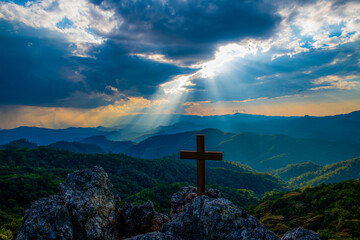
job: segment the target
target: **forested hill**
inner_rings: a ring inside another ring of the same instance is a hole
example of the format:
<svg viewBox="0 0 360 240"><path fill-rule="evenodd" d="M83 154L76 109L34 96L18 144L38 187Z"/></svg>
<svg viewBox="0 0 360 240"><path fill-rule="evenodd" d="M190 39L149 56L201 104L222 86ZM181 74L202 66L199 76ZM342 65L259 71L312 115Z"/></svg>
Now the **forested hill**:
<svg viewBox="0 0 360 240"><path fill-rule="evenodd" d="M293 178L299 177L301 175L305 173L318 171L319 170L323 168L323 166L314 163L309 161L310 162L291 164L287 165L286 167L271 171L272 174L278 176L282 179L286 181L288 181Z"/></svg>
<svg viewBox="0 0 360 240"><path fill-rule="evenodd" d="M261 224L265 225L279 235L283 234L290 229L300 226L318 232L322 240L333 239L360 239L360 179L356 180L350 180L327 185L323 184L317 187L294 191L286 193L278 193L265 197L255 208L249 208L250 212L259 220Z"/></svg>
<svg viewBox="0 0 360 240"><path fill-rule="evenodd" d="M65 149L75 152L94 154L95 153L123 153L130 156L151 159L159 158L169 155L178 154L180 150L195 150L196 144L196 134L202 134L206 135L206 149L212 151L223 151L225 160L246 164L258 171L271 171L285 167L289 164L305 163L310 161L316 164L325 165L343 161L360 156L360 142L356 141L330 141L311 139L300 139L294 138L284 135L264 135L252 133L238 133L224 132L218 129L206 129L199 131L192 131L166 135L161 135L150 137L138 143L130 141L112 141L103 135L94 135L78 141L67 141L63 140L47 145L54 148ZM37 145L23 139L0 145L0 149L9 146L15 146L31 148L37 147ZM296 166L306 170L306 165L301 166ZM289 175L290 178L295 177Z"/></svg>
<svg viewBox="0 0 360 240"><path fill-rule="evenodd" d="M52 147L50 148L65 149L74 152L91 154L100 153L122 153L126 149L134 145L136 143L129 141L112 141L108 140L105 136L101 135L97 136L93 136L84 139L79 142L74 141L74 142L65 141L63 140L52 143L46 146ZM37 144L31 142L26 139L18 139L5 144L0 145L0 149L4 149L8 147L15 146L13 147L23 148L23 147L31 149L39 147Z"/></svg>
<svg viewBox="0 0 360 240"><path fill-rule="evenodd" d="M289 182L295 187L312 186L316 186L322 183L331 183L338 182L350 179L360 179L360 158L356 158L350 160L344 161L337 163L327 165L315 171L311 171L304 173L297 177L292 178Z"/></svg>
<svg viewBox="0 0 360 240"><path fill-rule="evenodd" d="M316 186L322 183L331 183L338 182L350 179L360 179L360 158L355 158L348 160L323 166L310 162L295 164L290 164L284 168L272 171L271 173L290 183L292 187Z"/></svg>

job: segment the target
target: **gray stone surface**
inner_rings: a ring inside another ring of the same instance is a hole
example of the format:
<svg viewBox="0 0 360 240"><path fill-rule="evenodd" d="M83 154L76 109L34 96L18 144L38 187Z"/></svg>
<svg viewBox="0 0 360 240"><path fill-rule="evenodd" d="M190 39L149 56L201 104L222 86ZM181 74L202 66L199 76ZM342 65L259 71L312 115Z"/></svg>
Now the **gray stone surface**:
<svg viewBox="0 0 360 240"><path fill-rule="evenodd" d="M155 232L153 232L140 235L125 239L128 240L173 240L180 239L175 237L174 237L168 234L157 231Z"/></svg>
<svg viewBox="0 0 360 240"><path fill-rule="evenodd" d="M70 214L67 209L63 198L55 195L46 198L40 199L34 202L30 208L26 212L24 217L23 224L19 231L17 239L21 240L32 239L73 239L73 228L72 219Z"/></svg>
<svg viewBox="0 0 360 240"><path fill-rule="evenodd" d="M112 190L112 185L109 180L106 172L100 167L95 167L79 171L69 174L65 183L65 184L60 185L60 191L59 195L65 199L65 203L72 217L74 228L74 234L77 239L113 239L113 236L116 235L116 208L115 199Z"/></svg>
<svg viewBox="0 0 360 240"><path fill-rule="evenodd" d="M320 238L318 234L312 231L299 227L297 228L285 233L281 240L320 240Z"/></svg>
<svg viewBox="0 0 360 240"><path fill-rule="evenodd" d="M236 206L226 199L222 198L222 194L216 190L207 190L212 193L211 197L206 195L193 197L193 193L194 189L184 188L181 192L174 194L171 205L177 207L172 211L173 217L170 222L164 224L160 231L171 236L175 236L179 239L270 239L279 239L276 235L258 222L254 217L247 214L245 210ZM191 197L192 201L188 201Z"/></svg>
<svg viewBox="0 0 360 240"><path fill-rule="evenodd" d="M195 187L189 186L190 187L185 187L180 191L174 194L173 195L171 201L171 215L172 217L177 213L185 211L186 207L190 204L195 197L197 197L197 190ZM222 193L219 190L215 189L206 189L205 194L207 196L211 198L214 198L223 197Z"/></svg>

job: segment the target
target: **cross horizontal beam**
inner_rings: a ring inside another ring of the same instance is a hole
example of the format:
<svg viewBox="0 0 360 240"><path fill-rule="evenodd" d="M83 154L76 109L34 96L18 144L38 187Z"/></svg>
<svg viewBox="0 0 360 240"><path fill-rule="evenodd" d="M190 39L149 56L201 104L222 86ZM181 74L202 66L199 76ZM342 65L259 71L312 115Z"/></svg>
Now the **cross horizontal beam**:
<svg viewBox="0 0 360 240"><path fill-rule="evenodd" d="M183 159L187 159L206 160L222 160L223 154L222 152L206 152L188 151L180 151L180 158Z"/></svg>

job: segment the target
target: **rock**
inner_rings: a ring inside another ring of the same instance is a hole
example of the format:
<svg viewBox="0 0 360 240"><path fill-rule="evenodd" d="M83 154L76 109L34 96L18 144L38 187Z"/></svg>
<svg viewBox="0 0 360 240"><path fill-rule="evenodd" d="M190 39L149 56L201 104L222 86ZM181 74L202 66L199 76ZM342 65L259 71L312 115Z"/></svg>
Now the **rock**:
<svg viewBox="0 0 360 240"><path fill-rule="evenodd" d="M105 171L100 167L92 167L94 168L77 171L68 175L66 182L59 187L59 194L47 198L41 199L33 203L31 207L27 210L23 224L20 229L17 239L115 239L118 235L116 225L116 204L119 200L114 199L112 191L112 186Z"/></svg>
<svg viewBox="0 0 360 240"><path fill-rule="evenodd" d="M123 227L121 230L123 236L131 236L148 232L156 231L160 229L160 227L166 222L170 220L166 215L157 213L152 202L149 201L139 206L134 206L131 204L125 204L121 212L121 222Z"/></svg>
<svg viewBox="0 0 360 240"><path fill-rule="evenodd" d="M155 213L155 215L153 219L151 228L149 228L149 232L156 231L160 230L161 226L170 221L170 219L167 215L159 213Z"/></svg>
<svg viewBox="0 0 360 240"><path fill-rule="evenodd" d="M26 213L23 224L19 231L18 239L102 239L106 240L123 238L154 231L158 231L163 224L170 220L166 215L157 213L151 200L140 206L134 206L131 204L125 204L124 208L120 210L120 197L112 195L112 186L105 171L100 167L93 167L93 168L77 171L68 175L66 182L60 185L58 195L51 196L47 198L41 199L33 203Z"/></svg>
<svg viewBox="0 0 360 240"><path fill-rule="evenodd" d="M26 211L23 222L18 234L17 239L25 240L26 239L73 239L73 228L72 219L70 214L67 209L63 198L59 196L54 195L47 198L40 199L34 202L30 208Z"/></svg>
<svg viewBox="0 0 360 240"><path fill-rule="evenodd" d="M171 203L171 214L172 218L176 213L183 212L190 203L196 196L197 198L197 189L194 187L190 186L184 188L180 191L176 193L172 196ZM223 197L222 193L219 190L215 189L206 189L205 194L206 195L211 198L216 198Z"/></svg>
<svg viewBox="0 0 360 240"><path fill-rule="evenodd" d="M270 239L279 239L276 235L258 222L254 217L247 214L245 210L236 206L229 201L221 197L220 192L213 190L210 191L216 193L210 197L206 195L193 197L193 190L185 187L183 190L175 195L172 200L177 208L171 213L175 213L171 221L163 225L160 232L167 234L169 236L175 236L180 239ZM185 210L182 206L186 205ZM192 198L191 202L187 201Z"/></svg>
<svg viewBox="0 0 360 240"><path fill-rule="evenodd" d="M320 240L320 238L318 234L312 231L299 227L291 231L285 233L281 240Z"/></svg>
<svg viewBox="0 0 360 240"><path fill-rule="evenodd" d="M140 235L133 237L125 239L127 240L174 240L178 239L168 234L157 231L155 232L153 232Z"/></svg>
<svg viewBox="0 0 360 240"><path fill-rule="evenodd" d="M109 180L106 172L100 167L92 167L94 168L77 171L68 175L67 179L65 184L60 185L60 191L59 195L65 199L65 203L72 217L74 226L74 234L77 239L113 239L116 234L116 220L115 199L112 190L112 185Z"/></svg>

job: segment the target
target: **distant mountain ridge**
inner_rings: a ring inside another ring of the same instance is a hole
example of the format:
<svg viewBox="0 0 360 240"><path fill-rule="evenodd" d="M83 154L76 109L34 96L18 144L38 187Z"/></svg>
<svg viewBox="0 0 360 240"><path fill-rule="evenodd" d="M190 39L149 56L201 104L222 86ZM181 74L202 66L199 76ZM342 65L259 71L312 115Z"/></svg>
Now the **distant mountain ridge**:
<svg viewBox="0 0 360 240"><path fill-rule="evenodd" d="M0 145L0 149L5 149L3 148L11 147L24 148L33 149L38 147L38 145L27 140L22 138L22 139L15 140L10 142L6 144Z"/></svg>
<svg viewBox="0 0 360 240"><path fill-rule="evenodd" d="M258 171L264 171L281 168L292 163L301 163L309 161L319 164L324 165L349 159L360 156L360 143L340 141L334 142L310 139L296 139L283 135L262 135L251 133L233 133L223 132L217 129L205 129L201 131L194 131L176 134L157 136L151 137L135 145L124 151L125 154L135 157L151 159L173 154L178 154L180 150L196 150L196 134L204 134L206 137L206 150L213 151L223 151L225 160L240 162L248 165Z"/></svg>
<svg viewBox="0 0 360 240"><path fill-rule="evenodd" d="M146 116L139 115L123 117L118 119L120 125L112 127L81 128L51 129L32 127L20 127L12 129L6 129L0 130L0 144L4 144L19 139L24 138L39 145L47 145L61 140L70 142L79 141L92 136L101 135L112 141L120 141L129 140L139 142L144 140L149 137L159 135L172 134L209 128L216 128L228 132L248 132L271 135L276 134L283 134L297 138L305 138L318 139L332 141L347 140L360 142L360 111L356 111L351 113L324 117L313 117L309 116L299 117L286 117L272 116L254 115L239 113L231 115L204 116L188 115L166 115L166 117L171 119L168 126L158 126L152 127L136 123L138 119L142 118L146 120Z"/></svg>
<svg viewBox="0 0 360 240"><path fill-rule="evenodd" d="M100 127L98 128L76 128L56 129L52 129L32 127L18 127L18 128L2 130L0 132L0 144L5 144L11 141L23 138L31 142L35 143L39 145L46 145L60 141L67 141L71 142L75 141L79 141L85 138L96 135L109 135L111 132L111 130L105 131L105 128Z"/></svg>
<svg viewBox="0 0 360 240"><path fill-rule="evenodd" d="M274 116L255 115L240 113L229 115L201 116L187 115L173 115L169 126L165 126L165 129L171 129L173 125L182 122L188 122L187 131L198 130L209 128L216 128L226 132L234 132L238 133L243 132L250 132L260 134L266 134L270 135L277 134L283 134L297 138L308 138L326 140L330 141L347 140L360 142L360 138L356 137L360 134L360 111L355 111L350 113L330 116L317 117L313 116L294 117ZM120 118L120 120L129 121L130 117ZM159 134L163 134L159 130ZM138 118L135 115L133 118Z"/></svg>
<svg viewBox="0 0 360 240"><path fill-rule="evenodd" d="M60 142L53 143L47 146L49 147L59 149L63 149L68 150L72 152L83 153L92 154L101 153L105 153L105 151L98 146L94 144L88 144L76 142L58 141Z"/></svg>
<svg viewBox="0 0 360 240"><path fill-rule="evenodd" d="M104 135L100 135L96 136L92 136L87 138L80 141L80 143L87 144L91 144L96 145L102 149L103 149L105 153L111 152L116 153L121 153L126 149L131 147L135 145L135 143L131 141L111 141L107 139Z"/></svg>
<svg viewBox="0 0 360 240"><path fill-rule="evenodd" d="M101 136L93 136L82 140L78 142L74 141L73 142L67 141L58 141L45 146L57 149L61 149L66 150L73 152L80 153L93 154L116 153L122 153L126 149L134 145L135 143L128 141L112 141L108 140L105 136L99 135ZM0 149L4 149L7 147L13 147L33 149L39 147L38 145L29 141L25 139L15 140L10 142L6 144L0 145Z"/></svg>
<svg viewBox="0 0 360 240"><path fill-rule="evenodd" d="M113 141L109 140L104 136L95 136L89 137L78 142L60 141L48 145L49 147L68 150L74 152L94 154L95 153L123 153L133 157L149 159L161 158L167 155L173 155L178 156L180 150L196 150L196 135L203 134L206 136L206 151L223 151L225 160L247 164L254 169L258 171L268 171L286 167L289 164L304 163L310 161L317 164L324 165L335 163L360 156L360 143L345 141L329 141L310 139L297 139L283 135L263 135L251 133L235 133L223 132L217 129L204 129L204 130L157 136L150 137L139 143L135 143L130 141Z"/></svg>

